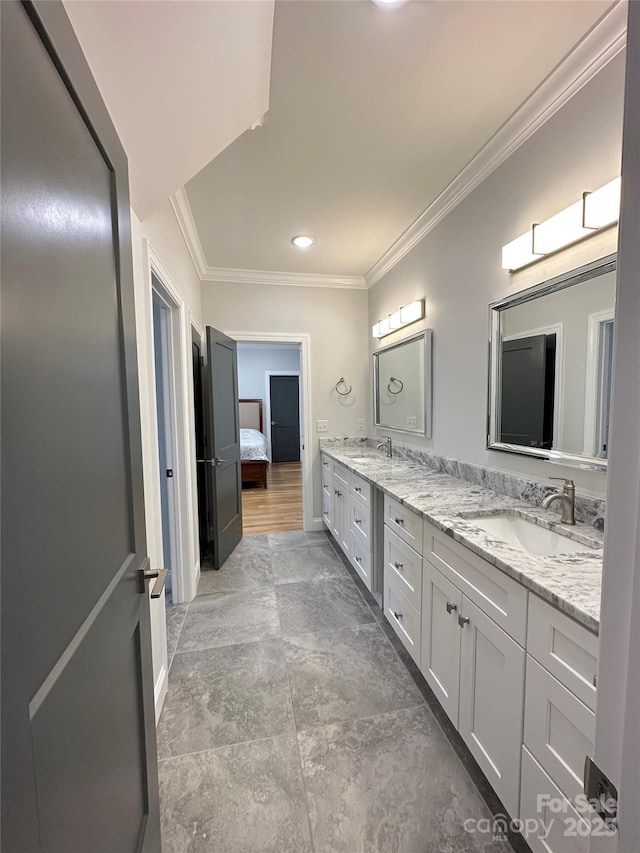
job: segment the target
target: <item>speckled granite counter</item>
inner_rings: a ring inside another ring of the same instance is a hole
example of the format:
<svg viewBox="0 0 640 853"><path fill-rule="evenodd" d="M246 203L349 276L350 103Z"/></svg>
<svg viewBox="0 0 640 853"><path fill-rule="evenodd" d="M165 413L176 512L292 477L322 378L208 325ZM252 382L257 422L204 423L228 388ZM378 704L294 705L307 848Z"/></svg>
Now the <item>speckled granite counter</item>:
<svg viewBox="0 0 640 853"><path fill-rule="evenodd" d="M403 459L387 459L383 454L363 447L321 446L321 451L365 479L498 568L594 632L598 632L599 622L604 539L602 533L584 524L568 527L560 524L558 512L548 511ZM585 545L584 552L552 556L532 556L481 530L469 516L491 515L505 511L523 516L549 529L557 531Z"/></svg>

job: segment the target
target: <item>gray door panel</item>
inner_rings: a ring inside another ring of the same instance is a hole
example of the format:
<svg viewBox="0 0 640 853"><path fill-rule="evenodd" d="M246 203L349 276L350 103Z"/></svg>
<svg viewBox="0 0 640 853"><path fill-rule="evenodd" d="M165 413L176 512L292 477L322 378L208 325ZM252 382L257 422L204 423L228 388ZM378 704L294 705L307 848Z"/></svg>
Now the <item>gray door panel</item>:
<svg viewBox="0 0 640 853"><path fill-rule="evenodd" d="M207 361L204 373L206 421L207 427L207 461L209 537L213 543L214 565L216 569L221 567L242 538L242 506L237 367L237 343L212 327L207 327Z"/></svg>
<svg viewBox="0 0 640 853"><path fill-rule="evenodd" d="M270 376L271 444L273 463L300 461L300 429L299 406L299 378L295 376Z"/></svg>
<svg viewBox="0 0 640 853"><path fill-rule="evenodd" d="M7 853L159 850L159 815L148 596L140 591L140 571L146 556L126 159L61 4L19 4L10 0L0 3L2 31L2 531L2 849Z"/></svg>

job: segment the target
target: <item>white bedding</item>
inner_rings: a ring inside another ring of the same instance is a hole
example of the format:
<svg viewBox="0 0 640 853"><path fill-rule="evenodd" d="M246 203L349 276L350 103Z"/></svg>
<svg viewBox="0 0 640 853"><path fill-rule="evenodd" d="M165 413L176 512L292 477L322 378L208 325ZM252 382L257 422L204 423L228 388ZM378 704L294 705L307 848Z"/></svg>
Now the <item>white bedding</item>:
<svg viewBox="0 0 640 853"><path fill-rule="evenodd" d="M269 461L267 453L268 447L266 438L264 434L254 429L244 429L240 429L241 460Z"/></svg>

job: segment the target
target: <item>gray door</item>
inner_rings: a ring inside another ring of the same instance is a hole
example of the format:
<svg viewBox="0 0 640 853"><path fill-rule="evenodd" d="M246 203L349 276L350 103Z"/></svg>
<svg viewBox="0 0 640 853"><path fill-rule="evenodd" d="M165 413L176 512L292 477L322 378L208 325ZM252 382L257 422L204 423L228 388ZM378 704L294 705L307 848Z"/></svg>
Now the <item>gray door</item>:
<svg viewBox="0 0 640 853"><path fill-rule="evenodd" d="M242 496L237 369L237 343L212 327L207 327L207 359L205 368L204 393L206 414L207 476L209 540L213 543L214 568L220 569L242 538Z"/></svg>
<svg viewBox="0 0 640 853"><path fill-rule="evenodd" d="M273 463L300 461L299 376L270 376L271 446Z"/></svg>
<svg viewBox="0 0 640 853"><path fill-rule="evenodd" d="M531 447L551 448L553 439L554 375L555 357L555 336L543 334L505 341L503 345L501 368L502 374L501 403L501 442Z"/></svg>
<svg viewBox="0 0 640 853"><path fill-rule="evenodd" d="M61 3L22 4L9 0L0 3L2 72L2 337L2 850L6 853L128 853L160 850L156 752L148 595L140 572L146 562L127 168L125 157Z"/></svg>

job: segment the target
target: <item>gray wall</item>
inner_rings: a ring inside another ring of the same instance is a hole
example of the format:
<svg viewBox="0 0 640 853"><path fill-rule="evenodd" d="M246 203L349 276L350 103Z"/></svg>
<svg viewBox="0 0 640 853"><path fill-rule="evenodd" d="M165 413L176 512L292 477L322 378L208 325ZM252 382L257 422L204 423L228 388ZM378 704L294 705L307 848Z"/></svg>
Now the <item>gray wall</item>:
<svg viewBox="0 0 640 853"><path fill-rule="evenodd" d="M547 219L581 197L582 191L600 186L620 174L622 115L624 83L624 56L618 56L579 92L370 290L369 325L412 300L426 297L426 320L423 326L434 329L434 426L432 439L408 439L446 456L543 480L550 475L574 477L581 492L604 496L607 475L577 470L486 449L486 430L488 347L488 303L616 250L615 228L512 275L500 269L502 246L527 230L533 222ZM384 343L409 335L421 327L416 324L386 339Z"/></svg>
<svg viewBox="0 0 640 853"><path fill-rule="evenodd" d="M299 347L280 345L268 345L260 347L255 345L239 343L238 348L238 381L240 398L259 399L263 400L263 417L265 413L265 372L270 371L290 371L295 373L300 371L300 354Z"/></svg>

